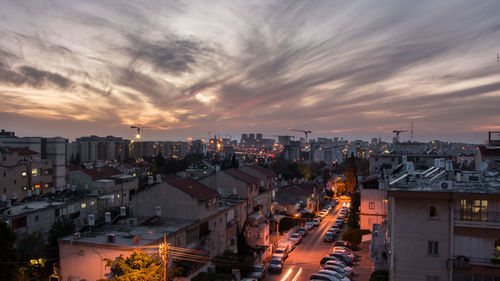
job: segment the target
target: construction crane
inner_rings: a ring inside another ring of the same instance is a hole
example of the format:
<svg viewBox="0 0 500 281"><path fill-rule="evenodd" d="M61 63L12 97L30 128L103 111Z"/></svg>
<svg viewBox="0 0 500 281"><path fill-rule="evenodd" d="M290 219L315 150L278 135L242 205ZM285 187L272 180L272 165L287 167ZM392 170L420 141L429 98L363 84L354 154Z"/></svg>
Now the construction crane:
<svg viewBox="0 0 500 281"><path fill-rule="evenodd" d="M145 127L139 124L136 126L131 126L132 129L137 129L136 139L138 139L138 141L141 137L141 133L143 132L144 128Z"/></svg>
<svg viewBox="0 0 500 281"><path fill-rule="evenodd" d="M289 130L292 131L301 132L305 134L306 144L308 140L308 134L313 133L309 130L305 130L295 129L290 128Z"/></svg>
<svg viewBox="0 0 500 281"><path fill-rule="evenodd" d="M393 130L392 132L396 134L396 142L399 143L399 137L400 133L405 132L409 132L406 130Z"/></svg>
<svg viewBox="0 0 500 281"><path fill-rule="evenodd" d="M141 139L144 128L152 129L154 128L158 129L159 128L165 128L169 126L162 125L157 127L144 127L143 125L139 124L136 126L132 126L129 128L136 129L137 131L136 138L137 140Z"/></svg>

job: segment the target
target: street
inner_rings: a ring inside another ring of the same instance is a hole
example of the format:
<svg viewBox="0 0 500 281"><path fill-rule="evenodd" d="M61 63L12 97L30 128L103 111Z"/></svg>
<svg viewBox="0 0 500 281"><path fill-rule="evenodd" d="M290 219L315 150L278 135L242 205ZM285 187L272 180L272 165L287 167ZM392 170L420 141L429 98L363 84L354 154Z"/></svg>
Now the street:
<svg viewBox="0 0 500 281"><path fill-rule="evenodd" d="M311 275L317 272L320 268L320 261L329 251L333 243L323 241L323 236L334 223L337 216L340 211L343 201L341 201L322 222L319 226L309 231L300 244L291 252L286 260L285 260L283 269L281 273L270 273L262 280L267 281L307 281ZM337 236L337 241L340 237L340 232Z"/></svg>

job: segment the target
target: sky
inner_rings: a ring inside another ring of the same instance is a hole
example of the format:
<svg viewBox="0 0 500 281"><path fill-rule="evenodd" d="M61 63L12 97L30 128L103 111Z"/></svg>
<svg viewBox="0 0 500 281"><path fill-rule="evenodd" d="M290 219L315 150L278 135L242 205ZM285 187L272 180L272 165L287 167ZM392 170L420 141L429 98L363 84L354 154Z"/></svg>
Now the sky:
<svg viewBox="0 0 500 281"><path fill-rule="evenodd" d="M133 138L136 133L129 126L140 124L144 127L143 138L153 140L184 140L189 137L204 138L215 134L239 138L241 133L261 132L265 135L300 135L289 128L312 130L310 137L343 137L347 139L393 138L393 130L408 130L414 122L414 140L443 140L483 143L489 131L500 131L500 65L495 57L500 50L500 1L319 1L117 1L88 0L84 1L2 0L0 4L0 128L24 136L60 136L70 138L89 135L111 135ZM401 133L401 140L409 140L409 133Z"/></svg>

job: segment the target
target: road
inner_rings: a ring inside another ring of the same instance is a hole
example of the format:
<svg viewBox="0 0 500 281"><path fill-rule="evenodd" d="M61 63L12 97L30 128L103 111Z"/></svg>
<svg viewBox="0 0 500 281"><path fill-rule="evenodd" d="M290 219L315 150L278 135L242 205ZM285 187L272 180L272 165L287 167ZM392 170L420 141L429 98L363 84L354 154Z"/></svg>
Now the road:
<svg viewBox="0 0 500 281"><path fill-rule="evenodd" d="M322 222L319 226L309 231L300 244L289 255L284 264L281 274L275 273L270 273L262 280L267 281L305 281L309 280L310 276L315 273L320 269L320 261L329 251L333 243L323 241L323 236L334 223L336 218L340 212L341 206L344 201L341 201ZM339 237L340 233L336 236Z"/></svg>

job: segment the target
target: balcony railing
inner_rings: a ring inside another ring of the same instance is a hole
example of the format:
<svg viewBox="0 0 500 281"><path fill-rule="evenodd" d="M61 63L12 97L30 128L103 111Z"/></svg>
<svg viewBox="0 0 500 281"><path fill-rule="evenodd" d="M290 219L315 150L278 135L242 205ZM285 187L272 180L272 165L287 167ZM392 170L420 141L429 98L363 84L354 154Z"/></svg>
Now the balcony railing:
<svg viewBox="0 0 500 281"><path fill-rule="evenodd" d="M464 221L485 222L495 222L500 223L500 212L476 212L459 210L455 210L454 216L455 220Z"/></svg>

